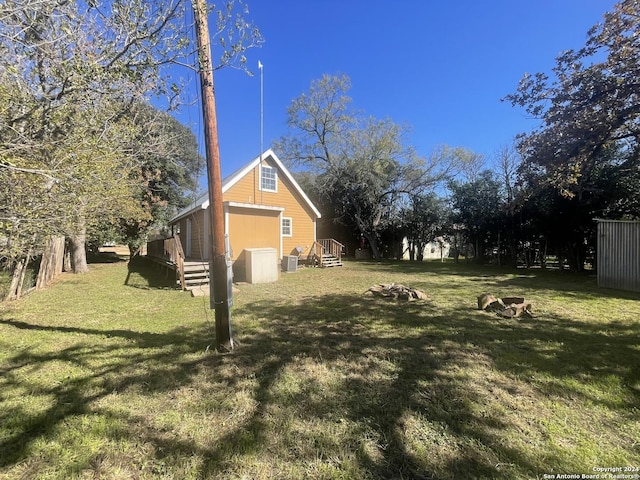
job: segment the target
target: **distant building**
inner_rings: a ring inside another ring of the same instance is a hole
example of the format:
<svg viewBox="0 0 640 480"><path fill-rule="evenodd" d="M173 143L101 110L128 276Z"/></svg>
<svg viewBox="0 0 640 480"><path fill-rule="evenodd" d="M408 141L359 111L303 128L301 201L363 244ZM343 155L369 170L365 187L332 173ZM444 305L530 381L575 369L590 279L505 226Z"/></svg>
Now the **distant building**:
<svg viewBox="0 0 640 480"><path fill-rule="evenodd" d="M444 241L442 243L437 241L431 241L426 244L423 250L423 260L437 260L444 259L448 257L450 252L451 246L448 242ZM408 249L408 241L406 237L403 240L403 259L408 260L410 259L410 255Z"/></svg>

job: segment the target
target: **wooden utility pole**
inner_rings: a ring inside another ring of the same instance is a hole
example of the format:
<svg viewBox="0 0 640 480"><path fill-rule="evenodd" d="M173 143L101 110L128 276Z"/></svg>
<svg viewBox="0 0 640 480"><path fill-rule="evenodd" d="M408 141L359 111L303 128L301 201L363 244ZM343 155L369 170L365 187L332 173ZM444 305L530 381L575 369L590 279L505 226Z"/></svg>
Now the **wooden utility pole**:
<svg viewBox="0 0 640 480"><path fill-rule="evenodd" d="M203 113L205 146L208 183L211 233L209 270L210 284L210 307L215 310L216 350L221 351L233 351L233 346L229 301L228 274L225 245L224 217L220 160L215 102L213 71L211 56L211 49L208 25L206 0L192 0L196 28Z"/></svg>

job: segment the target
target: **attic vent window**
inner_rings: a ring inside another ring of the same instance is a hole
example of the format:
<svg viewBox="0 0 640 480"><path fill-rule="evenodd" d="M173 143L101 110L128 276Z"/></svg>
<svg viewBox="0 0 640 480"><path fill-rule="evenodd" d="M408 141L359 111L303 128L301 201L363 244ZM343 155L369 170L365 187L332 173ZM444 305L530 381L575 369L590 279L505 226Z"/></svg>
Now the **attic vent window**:
<svg viewBox="0 0 640 480"><path fill-rule="evenodd" d="M273 192L277 192L277 171L275 168L267 166L261 166L261 190Z"/></svg>

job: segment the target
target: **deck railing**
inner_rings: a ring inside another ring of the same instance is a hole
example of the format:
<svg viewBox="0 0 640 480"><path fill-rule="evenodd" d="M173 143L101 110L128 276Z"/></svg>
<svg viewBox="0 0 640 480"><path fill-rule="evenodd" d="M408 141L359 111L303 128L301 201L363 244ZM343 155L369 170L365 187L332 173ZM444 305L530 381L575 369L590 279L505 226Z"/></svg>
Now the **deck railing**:
<svg viewBox="0 0 640 480"><path fill-rule="evenodd" d="M322 246L325 253L329 254L339 259L341 259L343 248L344 250L344 245L334 239L319 239L318 241Z"/></svg>
<svg viewBox="0 0 640 480"><path fill-rule="evenodd" d="M320 260L320 264L322 267L322 254L328 254L336 258L341 261L342 254L344 247L344 245L334 239L318 239L313 245L320 245L320 252L316 253Z"/></svg>
<svg viewBox="0 0 640 480"><path fill-rule="evenodd" d="M322 245L319 241L314 241L310 250L308 258L309 261L313 262L314 266L317 262L317 266L322 266L322 258L324 249Z"/></svg>
<svg viewBox="0 0 640 480"><path fill-rule="evenodd" d="M176 276L180 281L181 286L183 290L185 289L184 266L185 257L183 247L182 247L179 235L174 235L173 237L155 240L147 243L147 256L157 259L163 260L168 264L175 266Z"/></svg>

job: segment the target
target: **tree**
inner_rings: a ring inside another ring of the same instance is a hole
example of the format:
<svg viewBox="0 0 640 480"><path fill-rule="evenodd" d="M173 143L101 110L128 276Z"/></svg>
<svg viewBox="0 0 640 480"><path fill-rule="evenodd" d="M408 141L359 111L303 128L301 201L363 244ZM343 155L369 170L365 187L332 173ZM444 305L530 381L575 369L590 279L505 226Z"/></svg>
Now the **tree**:
<svg viewBox="0 0 640 480"><path fill-rule="evenodd" d="M179 36L178 23L182 18L182 7L178 1L161 2L157 1L64 2L4 1L0 11L0 53L8 62L0 71L0 81L11 87L1 115L2 143L0 147L0 169L5 173L11 171L22 176L36 175L40 177L45 200L59 212L58 216L41 216L37 210L22 212L44 232L62 232L69 237L74 272L86 271L85 245L87 229L103 215L110 215L105 205L123 213L136 215L131 182L132 158L120 140L129 138L132 124L123 116L130 106L152 92L159 93L166 89L164 79L158 74L160 65L186 53L184 41ZM25 185L18 181L14 188L21 188Z"/></svg>
<svg viewBox="0 0 640 480"><path fill-rule="evenodd" d="M640 174L640 109L638 81L640 75L640 2L636 0L623 0L614 6L613 11L604 15L603 21L590 29L585 46L575 51L570 49L557 57L552 77L542 73L524 75L516 92L505 98L514 105L524 107L529 114L541 119L541 127L520 137L519 148L525 163L544 174L542 187L547 184L557 188L563 196L580 198L593 189L593 181L601 167L599 161L608 158L606 151L616 144L618 156L611 165L621 178L630 179L635 185ZM632 209L625 213L636 217L640 212Z"/></svg>
<svg viewBox="0 0 640 480"><path fill-rule="evenodd" d="M504 223L502 230L505 237L500 239L500 248L498 249L499 259L499 263L503 263L503 251L506 256L506 261L516 268L518 257L518 249L521 231L519 216L521 204L525 196L519 179L518 172L522 161L515 144L506 144L499 148L495 155L495 164L494 169L501 180L504 191L505 199Z"/></svg>
<svg viewBox="0 0 640 480"><path fill-rule="evenodd" d="M596 223L593 218L604 217L616 217L621 197L633 202L637 197L637 190L633 192L625 189L622 185L617 165L618 152L614 149L603 151L590 175L588 182L589 188L584 190L580 196L576 195L572 196L562 195L558 189L546 181L546 172L533 168L520 168L520 186L517 213L521 227L520 237L523 243L541 251L540 261L543 267L547 251L556 255L561 269L566 261L571 269L578 272L584 270L587 257L596 247ZM532 263L525 250L525 260L527 265ZM628 211L625 204L623 209Z"/></svg>
<svg viewBox="0 0 640 480"><path fill-rule="evenodd" d="M154 183L133 140L144 135L144 127L131 118L131 110L151 96L167 96L172 107L179 101L180 87L167 76L163 66L180 63L191 54L193 47L183 27L185 4L182 0L113 0L82 2L27 0L8 0L0 4L0 86L0 176L12 183L11 192L25 201L6 203L23 210L3 210L2 229L25 241L22 251L3 249L9 264L48 233L64 233L69 238L74 256L74 272L86 271L85 244L87 233L95 223L104 221L149 222L152 215L140 200L140 190ZM217 28L213 37L222 50L218 68L232 65L244 68L243 51L262 42L259 31L233 10L238 2L229 1L217 13ZM24 228L28 223L35 234Z"/></svg>
<svg viewBox="0 0 640 480"><path fill-rule="evenodd" d="M324 75L321 79L313 81L309 91L293 100L288 110L289 135L279 140L275 147L281 151L282 159L294 170L310 172L315 178L315 190L321 193L325 201L331 202L338 222L352 226L369 242L374 258L380 258L379 237L401 197L421 191L446 177L451 167L441 161L443 157L433 156L428 159L421 158L412 146L407 145L408 127L399 125L388 119L382 120L364 116L351 109L351 99L347 94L351 83L347 76L334 76Z"/></svg>
<svg viewBox="0 0 640 480"><path fill-rule="evenodd" d="M408 243L408 251L410 260L422 261L425 247L428 243L437 239L445 234L447 229L450 215L445 203L444 199L440 198L433 192L413 194L409 196L409 205L403 209L402 216L402 228Z"/></svg>
<svg viewBox="0 0 640 480"><path fill-rule="evenodd" d="M476 263L483 263L487 253L495 248L500 248L498 238L504 222L504 198L500 182L495 179L493 172L484 169L478 176L477 180L469 182L451 181L449 186L454 214L453 221L462 226L469 242L474 246L475 258Z"/></svg>
<svg viewBox="0 0 640 480"><path fill-rule="evenodd" d="M562 259L567 259L571 269L582 270L589 248L595 248L595 218L605 216L612 218L640 218L638 191L640 184L640 111L638 80L640 76L640 1L624 0L603 16L603 20L589 30L586 44L578 50L568 50L557 57L552 75L541 73L524 75L516 92L505 98L515 106L523 107L531 115L541 120L541 125L531 133L520 135L518 147L523 159L517 175L523 188L519 202L523 234L538 237Z"/></svg>
<svg viewBox="0 0 640 480"><path fill-rule="evenodd" d="M149 228L166 225L170 217L176 210L185 207L189 201L189 194L194 193L197 188L197 182L204 165L204 160L199 153L195 136L192 131L167 113L159 110L147 104L141 103L132 106L128 113L136 127L136 135L131 138L130 149L134 152L136 164L132 180L141 185L136 198L146 216L135 218L120 218L111 234L130 247L130 259L135 257L146 240Z"/></svg>

